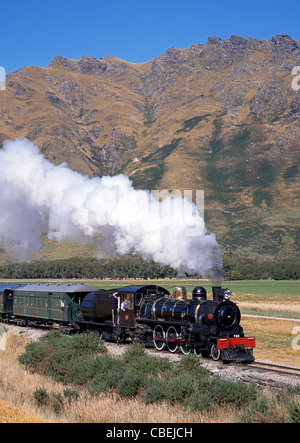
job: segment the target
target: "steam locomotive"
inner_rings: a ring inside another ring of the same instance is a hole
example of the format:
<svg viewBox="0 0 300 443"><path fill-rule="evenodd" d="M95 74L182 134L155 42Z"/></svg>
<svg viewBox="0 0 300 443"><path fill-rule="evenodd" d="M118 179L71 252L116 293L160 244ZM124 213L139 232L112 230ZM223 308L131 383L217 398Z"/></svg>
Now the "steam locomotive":
<svg viewBox="0 0 300 443"><path fill-rule="evenodd" d="M195 287L189 300L184 286L176 286L171 295L165 288L154 285L129 286L107 290L99 290L89 285L23 285L13 286L3 283L0 287L0 320L21 325L48 326L58 325L61 330L66 333L80 332L95 333L105 340L121 343L129 341L155 347L159 351L166 349L174 354L179 350L186 355L193 351L197 356L211 356L214 360L250 362L254 360L253 351L255 344L255 337L245 337L240 323L241 315L238 306L230 300L231 290L216 286L212 288L213 299L208 301L206 289L201 286Z"/></svg>

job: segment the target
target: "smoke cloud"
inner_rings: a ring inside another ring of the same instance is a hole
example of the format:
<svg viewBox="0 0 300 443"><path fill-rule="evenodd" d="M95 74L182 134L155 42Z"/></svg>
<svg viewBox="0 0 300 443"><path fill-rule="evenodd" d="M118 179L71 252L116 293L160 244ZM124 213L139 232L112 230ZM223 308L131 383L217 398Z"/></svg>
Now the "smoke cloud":
<svg viewBox="0 0 300 443"><path fill-rule="evenodd" d="M42 246L41 237L47 233L49 238L59 241L70 239L82 241L92 238L103 238L102 247L105 243L113 247L115 253L124 254L131 252L139 253L146 259L151 258L158 263L170 265L179 270L199 273L204 276L212 277L220 273L222 266L220 250L214 234L207 234L203 218L199 214L195 204L184 198L167 198L159 203L149 191L135 190L129 178L123 175L98 177L91 178L73 171L64 163L57 166L48 161L40 152L39 148L25 138L14 141L5 141L0 153L0 242L11 256L20 260L26 259L29 252L38 251Z"/></svg>

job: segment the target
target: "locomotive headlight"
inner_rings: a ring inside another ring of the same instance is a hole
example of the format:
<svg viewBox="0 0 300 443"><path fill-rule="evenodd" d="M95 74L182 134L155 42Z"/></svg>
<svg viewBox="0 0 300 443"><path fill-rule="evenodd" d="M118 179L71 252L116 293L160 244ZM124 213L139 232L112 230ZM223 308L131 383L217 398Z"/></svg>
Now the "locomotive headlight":
<svg viewBox="0 0 300 443"><path fill-rule="evenodd" d="M224 298L225 300L229 300L231 296L231 291L229 289L225 289L224 292Z"/></svg>

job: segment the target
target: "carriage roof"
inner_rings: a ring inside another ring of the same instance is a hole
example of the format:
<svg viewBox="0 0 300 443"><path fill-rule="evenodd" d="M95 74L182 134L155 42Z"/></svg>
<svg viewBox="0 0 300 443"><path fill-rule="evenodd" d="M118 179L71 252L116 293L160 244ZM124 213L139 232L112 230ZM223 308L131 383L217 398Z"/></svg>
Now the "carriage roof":
<svg viewBox="0 0 300 443"><path fill-rule="evenodd" d="M28 284L19 288L22 292L37 292L60 293L79 293L95 291L98 290L94 287L89 285L81 284L63 284L57 283L59 284L48 283L50 284Z"/></svg>
<svg viewBox="0 0 300 443"><path fill-rule="evenodd" d="M2 292L6 290L15 290L20 288L25 285L24 284L10 283L0 283L0 292Z"/></svg>

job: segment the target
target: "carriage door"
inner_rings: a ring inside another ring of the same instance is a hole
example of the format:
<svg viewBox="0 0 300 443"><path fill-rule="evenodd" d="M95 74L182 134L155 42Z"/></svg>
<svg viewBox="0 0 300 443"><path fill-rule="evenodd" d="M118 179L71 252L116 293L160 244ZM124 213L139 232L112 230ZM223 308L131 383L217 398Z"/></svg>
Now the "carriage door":
<svg viewBox="0 0 300 443"><path fill-rule="evenodd" d="M134 294L122 294L121 299L120 320L120 324L121 326L125 326L134 327L135 323L134 312ZM123 310L122 308L123 305Z"/></svg>
<svg viewBox="0 0 300 443"><path fill-rule="evenodd" d="M4 310L3 308L4 313L11 314L12 316L13 312L13 291L11 290L5 290L4 293Z"/></svg>

